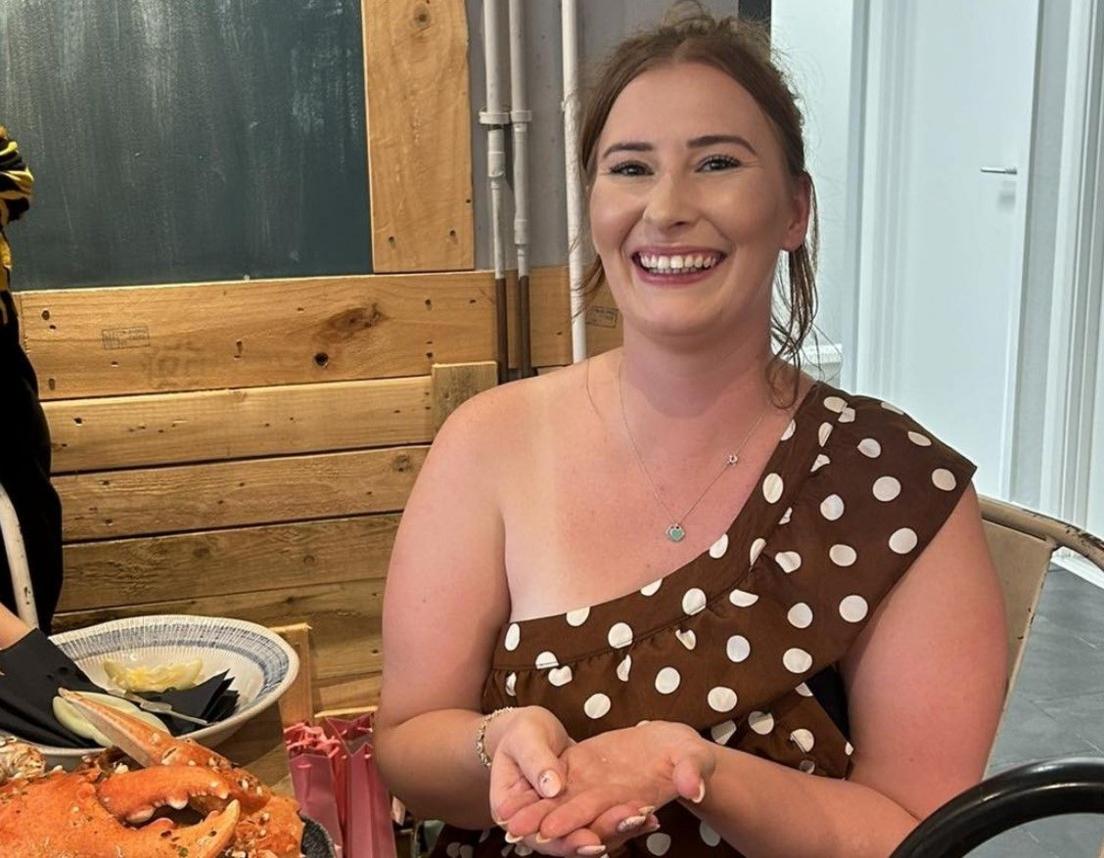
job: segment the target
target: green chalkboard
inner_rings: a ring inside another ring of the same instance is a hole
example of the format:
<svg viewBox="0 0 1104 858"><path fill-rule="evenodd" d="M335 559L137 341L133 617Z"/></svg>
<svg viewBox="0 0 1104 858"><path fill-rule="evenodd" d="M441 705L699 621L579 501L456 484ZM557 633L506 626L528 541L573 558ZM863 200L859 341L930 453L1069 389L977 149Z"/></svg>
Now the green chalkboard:
<svg viewBox="0 0 1104 858"><path fill-rule="evenodd" d="M31 289L370 272L371 266L360 0L0 0L0 124L6 124L36 176L36 200L25 218L8 229L15 256L14 289Z"/></svg>

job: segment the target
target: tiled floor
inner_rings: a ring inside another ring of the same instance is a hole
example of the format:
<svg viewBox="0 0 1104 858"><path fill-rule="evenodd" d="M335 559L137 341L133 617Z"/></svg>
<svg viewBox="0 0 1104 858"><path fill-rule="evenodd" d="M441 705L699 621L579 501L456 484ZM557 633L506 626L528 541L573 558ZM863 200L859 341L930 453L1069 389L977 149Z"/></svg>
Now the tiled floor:
<svg viewBox="0 0 1104 858"><path fill-rule="evenodd" d="M1064 755L1104 756L1104 591L1061 569L1053 569L1046 579L1038 613L1029 638L1025 657L1013 696L1002 722L990 768L990 774L1030 761ZM1072 815L1043 820L1015 829L976 849L970 858L1097 858L1104 838L1104 816Z"/></svg>

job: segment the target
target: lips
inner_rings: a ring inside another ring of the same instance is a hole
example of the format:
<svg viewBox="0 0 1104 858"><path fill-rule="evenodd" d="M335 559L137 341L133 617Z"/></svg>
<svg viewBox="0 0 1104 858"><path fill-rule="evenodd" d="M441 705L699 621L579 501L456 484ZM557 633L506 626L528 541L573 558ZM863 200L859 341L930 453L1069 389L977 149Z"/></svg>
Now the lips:
<svg viewBox="0 0 1104 858"><path fill-rule="evenodd" d="M677 250L641 250L633 253L631 257L634 265L642 278L649 282L673 284L694 282L709 274L711 270L726 259L726 255L720 252L708 249L689 248Z"/></svg>

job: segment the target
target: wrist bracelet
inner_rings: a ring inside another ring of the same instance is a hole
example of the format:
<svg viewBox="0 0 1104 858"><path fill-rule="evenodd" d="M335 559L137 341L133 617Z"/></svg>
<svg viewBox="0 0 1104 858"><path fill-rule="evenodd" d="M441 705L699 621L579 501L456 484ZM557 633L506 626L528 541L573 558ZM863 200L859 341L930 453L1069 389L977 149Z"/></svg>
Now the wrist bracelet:
<svg viewBox="0 0 1104 858"><path fill-rule="evenodd" d="M486 733L489 723L502 714L513 711L515 707L504 707L496 710L486 715L484 715L479 724L475 745L476 752L480 761L484 767L490 768L492 764L492 758L487 754L486 747Z"/></svg>

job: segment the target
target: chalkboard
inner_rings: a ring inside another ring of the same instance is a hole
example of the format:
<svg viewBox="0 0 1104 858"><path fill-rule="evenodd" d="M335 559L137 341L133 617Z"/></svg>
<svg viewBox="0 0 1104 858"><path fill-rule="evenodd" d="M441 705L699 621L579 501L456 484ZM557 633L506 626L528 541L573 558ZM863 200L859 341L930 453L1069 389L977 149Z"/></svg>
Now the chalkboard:
<svg viewBox="0 0 1104 858"><path fill-rule="evenodd" d="M8 228L15 256L14 289L31 289L370 272L371 265L360 0L0 0L0 120L18 143L37 180L35 202L25 218Z"/></svg>

